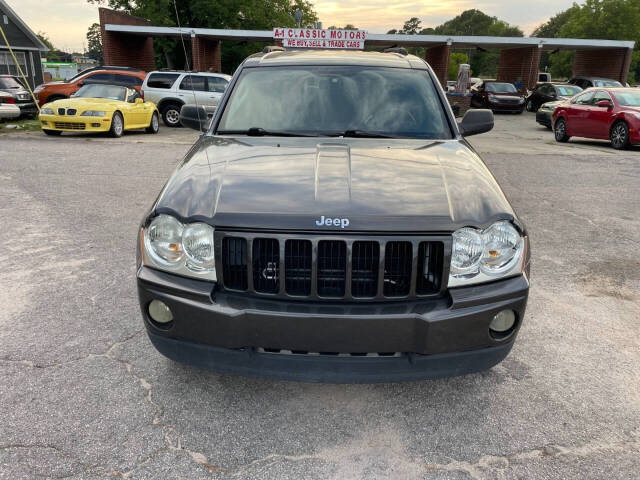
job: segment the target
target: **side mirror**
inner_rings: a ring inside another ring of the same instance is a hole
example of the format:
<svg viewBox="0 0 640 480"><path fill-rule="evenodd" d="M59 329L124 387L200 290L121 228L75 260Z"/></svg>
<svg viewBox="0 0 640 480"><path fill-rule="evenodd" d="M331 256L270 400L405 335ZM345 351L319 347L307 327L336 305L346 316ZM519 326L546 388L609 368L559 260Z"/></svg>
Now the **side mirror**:
<svg viewBox="0 0 640 480"><path fill-rule="evenodd" d="M138 97L135 99L135 103L137 104L141 104L145 102L144 101L142 98Z"/></svg>
<svg viewBox="0 0 640 480"><path fill-rule="evenodd" d="M608 109L613 107L610 101L608 100L599 100L596 105L599 107L606 108Z"/></svg>
<svg viewBox="0 0 640 480"><path fill-rule="evenodd" d="M467 111L462 120L458 125L461 135L465 137L491 131L494 125L494 119L492 111L487 109L475 109Z"/></svg>
<svg viewBox="0 0 640 480"><path fill-rule="evenodd" d="M185 127L200 131L205 133L208 129L210 121L203 106L189 105L183 105L180 112L180 123Z"/></svg>
<svg viewBox="0 0 640 480"><path fill-rule="evenodd" d="M84 86L84 82L81 81L77 83L77 86L80 87Z"/></svg>

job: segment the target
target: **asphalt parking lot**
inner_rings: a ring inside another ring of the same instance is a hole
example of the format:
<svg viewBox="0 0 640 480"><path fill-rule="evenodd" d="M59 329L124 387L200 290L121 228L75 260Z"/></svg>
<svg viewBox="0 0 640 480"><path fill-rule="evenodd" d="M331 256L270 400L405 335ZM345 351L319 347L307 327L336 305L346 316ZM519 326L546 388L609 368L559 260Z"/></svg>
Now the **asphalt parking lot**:
<svg viewBox="0 0 640 480"><path fill-rule="evenodd" d="M530 479L582 478L635 479L640 469L640 223L640 149L618 152L601 142L583 140L557 145L549 131L535 124L533 114L497 116L495 131L469 139L485 160L530 231L532 246L532 286L525 322L512 353L503 363L484 373L426 382L372 385L327 385L281 382L224 376L175 364L156 353L144 333L135 288L135 239L139 220L198 133L162 128L160 134L128 133L122 139L76 136L49 138L36 131L0 134L0 206L3 216L0 291L0 479L64 478L197 479L311 478Z"/></svg>

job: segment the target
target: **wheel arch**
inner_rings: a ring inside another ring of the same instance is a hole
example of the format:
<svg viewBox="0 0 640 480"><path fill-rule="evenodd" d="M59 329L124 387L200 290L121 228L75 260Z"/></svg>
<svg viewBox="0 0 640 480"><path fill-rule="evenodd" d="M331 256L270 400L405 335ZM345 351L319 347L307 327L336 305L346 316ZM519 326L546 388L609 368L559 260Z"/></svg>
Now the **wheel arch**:
<svg viewBox="0 0 640 480"><path fill-rule="evenodd" d="M156 106L158 112L161 112L167 105L172 104L176 104L181 106L185 104L184 100L178 98L172 97L166 97L161 100Z"/></svg>

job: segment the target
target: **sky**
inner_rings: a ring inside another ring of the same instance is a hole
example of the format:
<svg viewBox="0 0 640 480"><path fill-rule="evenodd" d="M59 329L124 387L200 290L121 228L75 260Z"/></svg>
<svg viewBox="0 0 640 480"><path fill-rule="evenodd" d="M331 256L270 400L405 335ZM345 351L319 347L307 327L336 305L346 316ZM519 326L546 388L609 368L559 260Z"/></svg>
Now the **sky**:
<svg viewBox="0 0 640 480"><path fill-rule="evenodd" d="M344 0L340 1L320 0L311 0L325 28L332 25L340 26L351 24L373 33L384 33L393 28L401 28L405 20L415 16L421 19L423 27L436 26L468 9L474 8L518 26L528 35L537 26L545 21L550 17L571 6L574 0L445 0L441 1L393 0ZM89 26L98 21L98 10L96 5L90 4L84 0L6 0L11 7L34 32L45 32L56 47L68 51L82 51L86 41L86 33Z"/></svg>

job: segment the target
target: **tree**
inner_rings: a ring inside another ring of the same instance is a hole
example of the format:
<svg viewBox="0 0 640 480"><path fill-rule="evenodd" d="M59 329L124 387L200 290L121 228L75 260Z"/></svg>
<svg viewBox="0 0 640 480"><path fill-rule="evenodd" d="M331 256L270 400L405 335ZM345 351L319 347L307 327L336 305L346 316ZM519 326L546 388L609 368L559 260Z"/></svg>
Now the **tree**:
<svg viewBox="0 0 640 480"><path fill-rule="evenodd" d="M534 36L605 39L622 40L632 40L637 42L633 54L629 77L629 83L640 80L640 28L640 0L587 0L583 5L576 4L552 18L534 31ZM569 52L560 52L548 55L552 76L571 76L573 55Z"/></svg>
<svg viewBox="0 0 640 480"><path fill-rule="evenodd" d="M301 24L304 27L314 26L318 18L309 0L174 0L146 0L86 0L92 4L105 5L112 9L149 19L153 25L166 26L185 26L205 28L258 30L270 30L275 27L295 27L296 23L292 14L299 9L303 14ZM181 42L164 39L154 42L157 67L163 67L170 65L182 66L190 63L190 38L185 38L185 53ZM245 57L262 49L264 45L257 43L235 42L223 42L222 57L223 69L230 74Z"/></svg>
<svg viewBox="0 0 640 480"><path fill-rule="evenodd" d="M37 32L37 36L45 45L49 50L46 55L47 60L51 62L56 62L60 61L60 57L57 52L59 51L56 49L46 33L41 31Z"/></svg>
<svg viewBox="0 0 640 480"><path fill-rule="evenodd" d="M403 29L397 33L409 35L413 35L417 34L420 30L420 26L421 22L417 17L412 17L404 23Z"/></svg>
<svg viewBox="0 0 640 480"><path fill-rule="evenodd" d="M86 35L88 46L87 50L85 53L87 56L95 60L101 64L103 63L103 52L101 38L101 32L99 23L93 23L89 28Z"/></svg>

